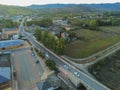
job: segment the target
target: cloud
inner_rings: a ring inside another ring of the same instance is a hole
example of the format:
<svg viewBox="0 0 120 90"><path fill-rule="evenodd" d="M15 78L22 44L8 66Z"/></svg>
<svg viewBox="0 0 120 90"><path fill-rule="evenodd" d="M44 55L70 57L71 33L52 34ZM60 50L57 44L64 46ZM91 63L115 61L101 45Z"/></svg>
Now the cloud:
<svg viewBox="0 0 120 90"><path fill-rule="evenodd" d="M101 0L0 0L0 4L14 5L18 5L25 6L33 4L44 4L57 3L66 3L64 4L73 3L79 4L82 3L108 3L119 2L119 0L103 0L105 1Z"/></svg>

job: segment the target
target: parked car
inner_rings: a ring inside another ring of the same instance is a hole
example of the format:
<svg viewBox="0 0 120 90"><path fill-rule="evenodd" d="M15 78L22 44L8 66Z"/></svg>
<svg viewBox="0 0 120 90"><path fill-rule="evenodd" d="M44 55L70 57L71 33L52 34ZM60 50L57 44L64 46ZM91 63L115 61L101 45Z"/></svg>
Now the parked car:
<svg viewBox="0 0 120 90"><path fill-rule="evenodd" d="M70 68L66 65L63 66L67 69Z"/></svg>
<svg viewBox="0 0 120 90"><path fill-rule="evenodd" d="M40 62L38 60L34 63L38 64Z"/></svg>

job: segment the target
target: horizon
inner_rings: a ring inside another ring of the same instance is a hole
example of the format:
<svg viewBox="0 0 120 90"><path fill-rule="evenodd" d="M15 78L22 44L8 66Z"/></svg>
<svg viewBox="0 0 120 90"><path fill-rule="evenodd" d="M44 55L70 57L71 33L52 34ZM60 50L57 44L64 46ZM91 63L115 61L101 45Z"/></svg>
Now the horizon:
<svg viewBox="0 0 120 90"><path fill-rule="evenodd" d="M116 0L117 1L113 0L108 0L110 1L106 0L104 2L102 1L97 1L97 2L94 0L86 2L88 0L84 1L86 0L82 1L74 0L74 2L73 2L70 0L69 1L68 3L68 0L66 1L60 1L62 2L57 1L59 2L52 0L50 3L49 0L45 2L43 1L39 2L41 1L30 1L29 3L29 1L19 0L21 1L17 0L14 2L8 2L10 3L6 2L10 0L0 0L0 4L3 5L17 6L24 6L37 5L41 5L54 4L106 4L110 3L108 4L115 3L120 3L120 1ZM24 1L24 3L22 2Z"/></svg>

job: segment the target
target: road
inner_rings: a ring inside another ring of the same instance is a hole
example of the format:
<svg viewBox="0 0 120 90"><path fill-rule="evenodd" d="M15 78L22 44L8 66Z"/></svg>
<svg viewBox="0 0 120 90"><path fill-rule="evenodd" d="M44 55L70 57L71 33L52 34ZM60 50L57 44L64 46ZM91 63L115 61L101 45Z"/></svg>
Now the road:
<svg viewBox="0 0 120 90"><path fill-rule="evenodd" d="M16 70L17 75L16 76L18 84L18 89L21 90L32 90L32 89L37 87L36 84L36 82L38 82L42 79L39 77L41 77L44 71L43 70L40 64L38 63L39 64L34 63L38 60L36 57L37 56L32 56L33 51L32 53L30 49L31 48L24 48L22 49L12 50L12 55L11 53L12 57L12 61L13 59L12 63L14 64L14 67Z"/></svg>
<svg viewBox="0 0 120 90"><path fill-rule="evenodd" d="M68 70L72 73L74 74L74 72L79 72L77 73L81 76L79 77L80 79L83 83L88 85L88 87L91 87L91 90L110 90L110 89L100 83L87 75L81 71L79 70L74 66L73 66L70 64L66 62L61 58L54 53L52 52L41 44L37 42L35 38L30 34L26 32L24 32L24 30L22 30L22 26L21 24L20 28L21 26L20 31L23 31L23 33L24 33L26 37L31 43L34 47L43 52L47 52L50 58L51 59L55 61L58 67L61 66L63 66L67 64L67 66L70 68Z"/></svg>

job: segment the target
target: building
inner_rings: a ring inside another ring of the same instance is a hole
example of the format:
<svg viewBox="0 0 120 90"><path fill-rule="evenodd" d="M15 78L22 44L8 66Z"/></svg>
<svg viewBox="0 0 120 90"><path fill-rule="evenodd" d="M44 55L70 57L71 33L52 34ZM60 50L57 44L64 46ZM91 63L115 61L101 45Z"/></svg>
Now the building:
<svg viewBox="0 0 120 90"><path fill-rule="evenodd" d="M0 56L0 90L9 90L7 89L12 90L12 79L11 68L11 64L9 59L7 59L11 57L10 56L9 54L8 57L7 57L2 54ZM4 58L3 59L3 57L4 57ZM5 59L5 57L6 57L6 58Z"/></svg>
<svg viewBox="0 0 120 90"><path fill-rule="evenodd" d="M17 40L15 39L19 39L19 35L17 34L13 35L12 34L12 39Z"/></svg>
<svg viewBox="0 0 120 90"><path fill-rule="evenodd" d="M4 38L2 39L6 39L10 38L11 35L14 35L19 33L19 30L16 28L4 28L2 31L3 35L4 33Z"/></svg>
<svg viewBox="0 0 120 90"><path fill-rule="evenodd" d="M7 40L3 41L0 41L0 49L11 48L17 47L23 44L24 42L24 40Z"/></svg>
<svg viewBox="0 0 120 90"><path fill-rule="evenodd" d="M55 25L59 26L64 27L68 26L68 21L66 20L54 20L52 21L53 25Z"/></svg>

